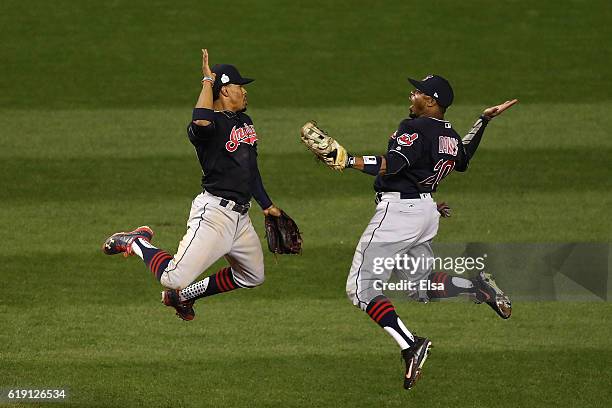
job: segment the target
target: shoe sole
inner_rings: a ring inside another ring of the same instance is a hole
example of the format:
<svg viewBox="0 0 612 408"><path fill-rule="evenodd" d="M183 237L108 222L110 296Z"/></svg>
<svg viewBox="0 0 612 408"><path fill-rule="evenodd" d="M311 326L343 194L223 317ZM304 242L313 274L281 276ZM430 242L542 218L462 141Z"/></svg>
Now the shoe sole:
<svg viewBox="0 0 612 408"><path fill-rule="evenodd" d="M505 320L510 318L512 313L512 308L511 306L507 307L505 305L502 309L496 298L496 300L492 302L487 302L493 310L497 313L499 317ZM507 309L507 312L502 311Z"/></svg>
<svg viewBox="0 0 612 408"><path fill-rule="evenodd" d="M483 277L483 282L493 289L495 296L493 300L485 302L503 319L508 319L511 317L512 311L511 301L497 285L491 274L485 273ZM500 303L505 303L506 299L509 307L504 307L500 306ZM508 309L507 314L502 310ZM498 300L501 298L502 300Z"/></svg>
<svg viewBox="0 0 612 408"><path fill-rule="evenodd" d="M429 341L426 347L423 358L420 363L418 367L419 373L420 375L420 371L425 362L428 357L432 347L433 347L433 345L431 341Z"/></svg>

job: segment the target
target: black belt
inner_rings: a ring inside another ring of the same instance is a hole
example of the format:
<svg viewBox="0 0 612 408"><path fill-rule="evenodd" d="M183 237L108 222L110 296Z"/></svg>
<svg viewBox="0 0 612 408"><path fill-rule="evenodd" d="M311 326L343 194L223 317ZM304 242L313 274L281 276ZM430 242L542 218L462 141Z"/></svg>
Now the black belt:
<svg viewBox="0 0 612 408"><path fill-rule="evenodd" d="M416 193L408 193L400 192L399 195L400 195L400 199L422 199L421 194L423 193L414 192ZM375 201L376 205L377 204L382 200L382 195L388 192L376 192ZM431 193L426 193L430 195L431 197Z"/></svg>
<svg viewBox="0 0 612 408"><path fill-rule="evenodd" d="M224 207L228 208L243 215L247 214L249 210L250 206L250 203L245 204L243 205L235 203L234 204L233 206L229 206L232 202L226 199L221 199L220 201L220 205Z"/></svg>

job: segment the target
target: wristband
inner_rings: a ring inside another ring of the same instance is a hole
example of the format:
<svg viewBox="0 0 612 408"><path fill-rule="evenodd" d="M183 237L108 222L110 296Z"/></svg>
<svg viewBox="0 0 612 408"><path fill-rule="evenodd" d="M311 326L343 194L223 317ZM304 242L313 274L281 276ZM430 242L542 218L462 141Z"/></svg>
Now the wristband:
<svg viewBox="0 0 612 408"><path fill-rule="evenodd" d="M355 157L354 157L349 154L348 153L347 160L345 166L347 168L351 168L354 166L355 162Z"/></svg>
<svg viewBox="0 0 612 408"><path fill-rule="evenodd" d="M204 76L201 81L203 85L205 83L203 82L208 82L212 85L214 84L214 80L213 78L208 76Z"/></svg>
<svg viewBox="0 0 612 408"><path fill-rule="evenodd" d="M379 156L363 156L363 172L371 175L376 176L379 174L382 164L382 158Z"/></svg>

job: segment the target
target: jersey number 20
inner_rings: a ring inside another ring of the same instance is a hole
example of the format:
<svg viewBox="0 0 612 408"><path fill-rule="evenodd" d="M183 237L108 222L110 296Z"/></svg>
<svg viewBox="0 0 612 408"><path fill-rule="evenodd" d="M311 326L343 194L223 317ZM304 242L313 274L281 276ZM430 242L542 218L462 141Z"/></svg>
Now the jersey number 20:
<svg viewBox="0 0 612 408"><path fill-rule="evenodd" d="M435 165L433 169L434 172L435 173L421 181L421 184L431 186L432 190L435 189L442 179L452 172L455 166L455 161L449 160L440 159Z"/></svg>

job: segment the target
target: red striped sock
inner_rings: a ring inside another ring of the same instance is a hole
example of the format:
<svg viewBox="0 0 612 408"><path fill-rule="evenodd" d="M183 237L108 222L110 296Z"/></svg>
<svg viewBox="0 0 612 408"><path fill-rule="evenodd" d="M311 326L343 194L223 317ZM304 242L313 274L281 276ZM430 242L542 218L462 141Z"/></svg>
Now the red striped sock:
<svg viewBox="0 0 612 408"><path fill-rule="evenodd" d="M393 305L386 296L378 296L369 303L366 309L366 311L371 318L393 337L403 350L414 344L414 338L413 336L403 323L397 314Z"/></svg>
<svg viewBox="0 0 612 408"><path fill-rule="evenodd" d="M376 323L381 324L381 320L382 320L390 313L395 314L395 310L393 305L387 298L383 297L376 302L371 302L368 306L366 310L368 314Z"/></svg>
<svg viewBox="0 0 612 408"><path fill-rule="evenodd" d="M185 301L193 300L214 295L220 293L231 291L240 288L234 277L230 267L224 267L215 274L194 283L181 290L181 298Z"/></svg>
<svg viewBox="0 0 612 408"><path fill-rule="evenodd" d="M173 257L173 256L162 250L158 250L158 252L153 255L150 259L147 265L157 280L160 280L162 275L168 264Z"/></svg>
<svg viewBox="0 0 612 408"><path fill-rule="evenodd" d="M224 292L230 291L236 289L238 286L234 278L230 266L222 269L214 275L215 283L219 290L219 293Z"/></svg>
<svg viewBox="0 0 612 408"><path fill-rule="evenodd" d="M139 248L142 253L142 257L145 264L151 271L155 278L159 281L170 260L174 257L165 251L155 247L147 241L140 239L136 239L134 242Z"/></svg>

